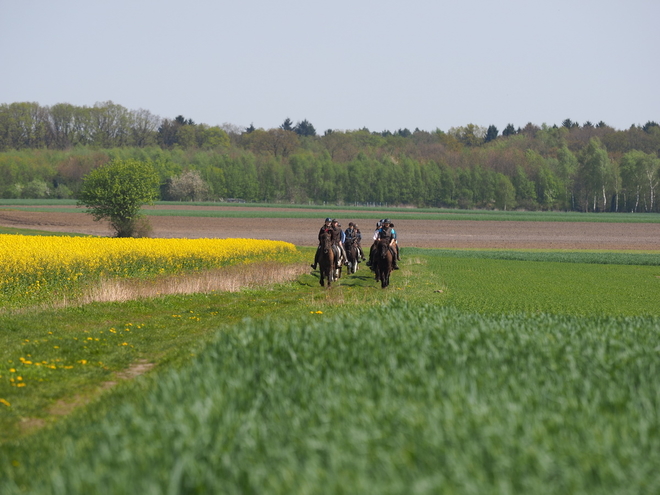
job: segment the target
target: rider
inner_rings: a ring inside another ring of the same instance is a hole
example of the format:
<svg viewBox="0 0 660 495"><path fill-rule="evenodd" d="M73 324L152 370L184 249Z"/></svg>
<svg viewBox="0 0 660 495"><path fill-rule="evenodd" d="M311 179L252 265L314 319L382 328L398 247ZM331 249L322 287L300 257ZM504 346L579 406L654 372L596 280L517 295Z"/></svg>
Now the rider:
<svg viewBox="0 0 660 495"><path fill-rule="evenodd" d="M366 264L370 267L372 266L373 259L373 255L379 235L380 230L384 221L383 219L382 219L377 222L375 232L374 230L373 238L373 242L371 246L370 247L369 256L369 260Z"/></svg>
<svg viewBox="0 0 660 495"><path fill-rule="evenodd" d="M376 232L374 236L374 244L370 252L370 261L366 264L369 266L373 266L373 254L375 251L375 245L380 240L386 240L392 254L392 267L394 270L398 270L397 255L395 248L396 238L396 234L391 227L389 219L385 219L379 222L381 226Z"/></svg>
<svg viewBox="0 0 660 495"><path fill-rule="evenodd" d="M396 253L396 257L397 261L400 261L401 259L399 254L399 250L397 236L396 232L394 229L394 224L387 219L384 221L388 222L392 232L392 236L394 240L394 246L393 246Z"/></svg>
<svg viewBox="0 0 660 495"><path fill-rule="evenodd" d="M326 217L324 224L321 228L318 235L319 245L315 254L314 263L310 266L315 270L318 263L319 255L321 248L321 240L323 236L329 233L331 237L331 244L334 245L335 241L336 232L332 227L332 219Z"/></svg>
<svg viewBox="0 0 660 495"><path fill-rule="evenodd" d="M345 230L346 241L354 243L357 249L358 253L358 263L365 259L362 252L361 245L361 234L356 224L349 222L349 227Z"/></svg>
<svg viewBox="0 0 660 495"><path fill-rule="evenodd" d="M343 242L345 234L344 234L339 223L336 219L332 219L331 224L336 236L333 245L337 247L340 255L337 260L337 268L340 268L342 264L342 259L344 264L348 264L347 259L346 253L344 249Z"/></svg>

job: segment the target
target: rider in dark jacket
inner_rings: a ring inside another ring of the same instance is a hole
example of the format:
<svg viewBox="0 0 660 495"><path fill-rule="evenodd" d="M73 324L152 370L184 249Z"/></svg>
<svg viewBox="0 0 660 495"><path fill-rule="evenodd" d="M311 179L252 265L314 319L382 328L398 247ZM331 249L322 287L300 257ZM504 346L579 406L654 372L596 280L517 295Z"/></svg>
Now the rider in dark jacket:
<svg viewBox="0 0 660 495"><path fill-rule="evenodd" d="M319 245L315 254L314 262L310 267L315 270L317 266L318 262L319 252L321 248L321 243L322 237L328 233L330 234L331 243L333 246L337 243L336 232L332 225L332 219L326 217L324 224L321 228L318 235Z"/></svg>
<svg viewBox="0 0 660 495"><path fill-rule="evenodd" d="M381 228L384 221L382 219L377 222L375 231L373 237L373 242L371 246L370 245L369 256L369 260L366 264L370 267L372 266L373 259L373 255L376 245L377 239L378 241L379 232Z"/></svg>
<svg viewBox="0 0 660 495"><path fill-rule="evenodd" d="M330 221L335 233L335 239L332 244L337 247L339 251L339 256L337 260L337 267L340 268L342 263L347 264L347 258L345 250L343 244L342 240L344 233L341 229L341 225L339 223L335 218Z"/></svg>
<svg viewBox="0 0 660 495"><path fill-rule="evenodd" d="M362 252L361 243L361 233L357 225L352 222L349 222L349 227L345 230L346 241L347 245L350 242L354 243L357 249L358 253L358 262L359 262L365 259Z"/></svg>

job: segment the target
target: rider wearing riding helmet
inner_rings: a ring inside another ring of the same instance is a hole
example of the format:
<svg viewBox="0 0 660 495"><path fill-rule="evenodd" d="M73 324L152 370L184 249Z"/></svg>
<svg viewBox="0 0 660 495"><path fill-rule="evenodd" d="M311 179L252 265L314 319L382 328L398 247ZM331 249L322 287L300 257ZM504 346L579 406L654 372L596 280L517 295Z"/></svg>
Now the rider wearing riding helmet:
<svg viewBox="0 0 660 495"><path fill-rule="evenodd" d="M334 229L336 237L336 244L334 244L339 250L340 256L337 260L337 268L341 267L342 261L343 259L343 264L348 264L346 254L343 243L345 235L341 228L340 223L336 219L332 219L332 228Z"/></svg>
<svg viewBox="0 0 660 495"><path fill-rule="evenodd" d="M384 219L379 222L380 227L374 235L374 243L370 252L370 259L367 265L371 267L374 263L373 258L373 254L375 250L376 243L380 240L386 240L392 253L392 267L395 271L399 269L397 262L397 253L395 248L396 242L396 234L391 227L390 219Z"/></svg>
<svg viewBox="0 0 660 495"><path fill-rule="evenodd" d="M370 267L372 266L373 258L373 252L374 252L379 235L379 232L381 228L384 221L383 219L382 219L377 222L375 230L373 236L373 242L371 246L370 245L369 256L369 260L366 264Z"/></svg>
<svg viewBox="0 0 660 495"><path fill-rule="evenodd" d="M398 244L397 236L396 232L394 228L394 224L388 219L384 220L388 223L389 223L389 227L391 228L392 236L394 240L394 245L393 247L395 251L397 261L400 261L399 249Z"/></svg>
<svg viewBox="0 0 660 495"><path fill-rule="evenodd" d="M396 246L396 233L393 228L393 224L391 223L389 219L384 219L383 224L380 231L379 238L387 240L391 252L393 256L392 267L395 271L399 269L397 262L398 258L398 249Z"/></svg>
<svg viewBox="0 0 660 495"><path fill-rule="evenodd" d="M322 239L324 235L329 234L331 240L331 244L335 246L336 240L336 231L332 227L332 218L326 218L324 224L321 228L318 235L319 245L315 254L314 263L310 266L315 270L318 263L319 251L320 253Z"/></svg>
<svg viewBox="0 0 660 495"><path fill-rule="evenodd" d="M357 225L352 222L349 222L349 226L345 232L346 237L346 241L354 243L357 249L358 253L358 262L365 259L362 252L361 243L361 233Z"/></svg>

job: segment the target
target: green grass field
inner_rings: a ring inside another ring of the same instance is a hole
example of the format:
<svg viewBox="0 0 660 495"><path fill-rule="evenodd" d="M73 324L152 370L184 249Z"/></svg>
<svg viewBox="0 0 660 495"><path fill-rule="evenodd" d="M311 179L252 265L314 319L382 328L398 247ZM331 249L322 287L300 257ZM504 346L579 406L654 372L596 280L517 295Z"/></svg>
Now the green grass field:
<svg viewBox="0 0 660 495"><path fill-rule="evenodd" d="M0 493L611 493L660 493L660 306L660 254L544 251L478 251L405 249L402 269L393 274L391 288L382 291L365 268L326 291L313 273L286 284L234 292L161 297L124 303L98 303L72 308L0 313L0 396L9 406L0 402ZM116 374L143 360L156 365L147 375L120 381ZM63 356L71 366L50 374L46 365ZM21 372L23 387L10 386L11 369ZM299 263L310 263L312 249L299 249ZM112 379L121 383L105 391L102 384Z"/></svg>
<svg viewBox="0 0 660 495"><path fill-rule="evenodd" d="M153 216L185 216L208 217L253 218L318 218L320 213L335 210L346 210L352 213L351 217L356 220L373 220L375 212L395 217L399 220L451 220L500 221L538 221L571 222L626 223L660 223L660 214L626 213L589 213L567 212L519 211L474 210L435 208L372 207L344 205L294 205L286 203L280 204L197 202L180 203L160 201L155 204L162 206L183 205L194 208L184 211L173 209L164 209L158 210L146 209L145 214ZM62 207L76 205L76 200L40 200L0 199L0 208L25 209L31 211L72 212L71 208ZM225 206L231 209L221 211L193 210L197 206ZM273 211L263 210L271 207ZM84 208L78 209L83 214Z"/></svg>

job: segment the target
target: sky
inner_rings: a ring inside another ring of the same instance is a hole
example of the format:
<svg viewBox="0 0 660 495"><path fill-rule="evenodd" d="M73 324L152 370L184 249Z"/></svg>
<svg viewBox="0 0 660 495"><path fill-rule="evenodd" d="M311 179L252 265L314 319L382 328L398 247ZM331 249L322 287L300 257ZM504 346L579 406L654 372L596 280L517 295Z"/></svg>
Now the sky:
<svg viewBox="0 0 660 495"><path fill-rule="evenodd" d="M109 100L130 110L144 109L163 118L185 117L199 123L273 129L289 118L295 123L307 119L321 135L325 130L444 130L467 125L496 126L500 132L510 123L517 127L533 124L560 125L567 118L579 123L600 121L621 130L650 121L660 122L660 0L471 0L338 0L320 2L316 0L112 0L0 0L0 104L35 102L47 107L61 102L85 107Z"/></svg>

